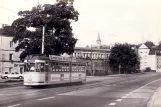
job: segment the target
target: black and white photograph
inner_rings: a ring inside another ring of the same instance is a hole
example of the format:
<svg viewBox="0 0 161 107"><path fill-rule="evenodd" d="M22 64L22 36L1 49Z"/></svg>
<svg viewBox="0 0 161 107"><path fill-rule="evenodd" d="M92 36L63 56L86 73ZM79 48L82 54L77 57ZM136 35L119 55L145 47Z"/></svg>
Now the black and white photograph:
<svg viewBox="0 0 161 107"><path fill-rule="evenodd" d="M0 77L0 107L161 107L161 0L0 0Z"/></svg>

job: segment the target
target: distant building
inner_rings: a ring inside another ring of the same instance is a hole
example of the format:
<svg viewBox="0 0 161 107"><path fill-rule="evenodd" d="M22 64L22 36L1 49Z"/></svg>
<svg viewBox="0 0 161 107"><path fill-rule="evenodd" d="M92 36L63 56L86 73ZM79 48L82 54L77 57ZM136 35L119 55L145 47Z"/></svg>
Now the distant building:
<svg viewBox="0 0 161 107"><path fill-rule="evenodd" d="M156 48L157 47L149 47L144 44L141 44L138 49L138 53L140 57L140 70L144 70L149 67L150 68L152 68L150 69L157 72L161 72L161 50Z"/></svg>
<svg viewBox="0 0 161 107"><path fill-rule="evenodd" d="M23 72L23 67L19 67L21 66L21 62L20 61L19 56L21 52L15 52L15 46L17 46L17 44L13 43L12 40L13 37L9 36L3 35L3 29L0 29L0 74L7 72L9 73L14 72Z"/></svg>
<svg viewBox="0 0 161 107"><path fill-rule="evenodd" d="M96 44L97 42L96 46L79 47L75 47L74 52L72 55L72 57L77 58L77 60L84 62L87 64L87 75L105 75L109 73L109 69L108 60L110 52L110 47L106 45L101 45L101 41L99 33L96 41Z"/></svg>

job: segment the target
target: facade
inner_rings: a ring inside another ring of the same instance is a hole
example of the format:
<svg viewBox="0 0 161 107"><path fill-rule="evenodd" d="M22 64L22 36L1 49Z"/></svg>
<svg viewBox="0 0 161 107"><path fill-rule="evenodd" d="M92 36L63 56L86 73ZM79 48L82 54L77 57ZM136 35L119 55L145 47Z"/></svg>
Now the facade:
<svg viewBox="0 0 161 107"><path fill-rule="evenodd" d="M104 75L108 74L109 70L108 62L108 58L110 51L109 49L99 49L93 48L95 49L91 48L93 49L89 48L84 48L76 47L74 52L72 56L78 60L82 62L85 62L87 66L87 75Z"/></svg>
<svg viewBox="0 0 161 107"><path fill-rule="evenodd" d="M109 46L101 45L101 41L99 33L96 41L96 46L94 46L88 47L90 46L84 47L75 47L74 54L73 52L72 57L77 59L78 60L86 63L87 65L87 75L105 75L109 73L108 57L109 57L110 52L110 48Z"/></svg>
<svg viewBox="0 0 161 107"><path fill-rule="evenodd" d="M160 50L155 47L149 47L144 44L143 44L139 47L138 52L138 53L140 57L140 70L144 70L149 67L149 69L150 67L152 71L161 72L161 50Z"/></svg>
<svg viewBox="0 0 161 107"><path fill-rule="evenodd" d="M140 58L140 70L145 70L148 66L148 61L150 49L144 44L143 44L139 47L138 51Z"/></svg>
<svg viewBox="0 0 161 107"><path fill-rule="evenodd" d="M22 63L21 63L19 58L20 52L15 52L15 46L17 46L17 44L15 44L12 42L12 38L14 37L3 35L3 29L0 29L0 74L4 73L8 72L6 73L17 72L23 72L23 70Z"/></svg>

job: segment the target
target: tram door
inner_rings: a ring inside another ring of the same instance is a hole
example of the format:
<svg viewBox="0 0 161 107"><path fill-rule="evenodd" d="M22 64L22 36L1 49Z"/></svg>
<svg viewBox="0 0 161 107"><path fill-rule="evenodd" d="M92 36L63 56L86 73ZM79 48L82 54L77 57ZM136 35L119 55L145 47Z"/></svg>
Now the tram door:
<svg viewBox="0 0 161 107"><path fill-rule="evenodd" d="M45 65L45 81L48 82L49 80L49 64L47 62Z"/></svg>

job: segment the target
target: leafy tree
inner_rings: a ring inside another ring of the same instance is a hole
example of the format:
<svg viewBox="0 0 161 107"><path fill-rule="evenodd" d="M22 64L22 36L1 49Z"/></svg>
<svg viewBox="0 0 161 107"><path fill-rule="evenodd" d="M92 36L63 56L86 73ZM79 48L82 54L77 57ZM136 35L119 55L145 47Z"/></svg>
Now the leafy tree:
<svg viewBox="0 0 161 107"><path fill-rule="evenodd" d="M3 29L3 33L1 34L8 36L14 36L15 35L15 31L14 31L13 27L9 26L5 26Z"/></svg>
<svg viewBox="0 0 161 107"><path fill-rule="evenodd" d="M160 41L158 46L157 47L160 51L161 49L161 41Z"/></svg>
<svg viewBox="0 0 161 107"><path fill-rule="evenodd" d="M137 53L136 54L135 50L132 49L132 45L128 44L124 43L126 44L116 44L112 47L110 56L109 57L109 64L111 69L113 73L117 73L119 69L119 64L123 70L128 72L130 73L132 69L136 67L138 64L139 66L140 61L139 63L139 57Z"/></svg>
<svg viewBox="0 0 161 107"><path fill-rule="evenodd" d="M22 50L24 51L20 54L20 58L23 59L27 56L39 54L41 53L42 33L42 29L44 25L45 27L45 37L44 54L47 55L59 55L65 53L66 53L70 54L74 52L74 48L77 41L77 39L73 37L72 29L71 24L72 21L78 21L78 18L79 14L74 8L72 5L68 5L68 3L61 1L57 3L52 5L50 4L46 4L42 6L40 5L34 7L30 10L23 11L19 11L18 15L22 17L15 20L12 24L12 26L15 30L15 35L13 39L13 42L17 42L19 43L17 47L16 46L16 51Z"/></svg>
<svg viewBox="0 0 161 107"><path fill-rule="evenodd" d="M152 42L151 41L147 41L146 43L145 41L145 45L149 48L151 48L156 45Z"/></svg>
<svg viewBox="0 0 161 107"><path fill-rule="evenodd" d="M58 2L62 1L68 3L73 4L74 0L55 0Z"/></svg>

